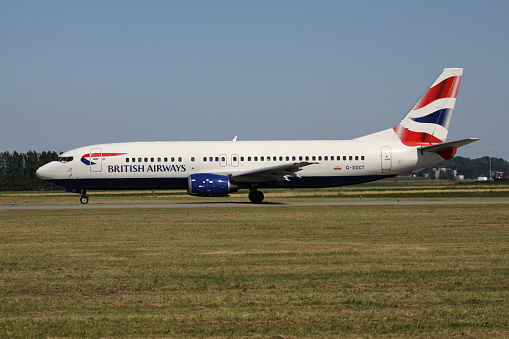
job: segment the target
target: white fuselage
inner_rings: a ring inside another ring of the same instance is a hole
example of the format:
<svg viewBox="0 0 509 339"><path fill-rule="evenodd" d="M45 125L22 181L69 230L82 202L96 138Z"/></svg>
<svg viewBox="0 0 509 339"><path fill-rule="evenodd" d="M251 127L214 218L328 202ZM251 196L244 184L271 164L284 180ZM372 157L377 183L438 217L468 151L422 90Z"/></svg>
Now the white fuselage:
<svg viewBox="0 0 509 339"><path fill-rule="evenodd" d="M186 188L188 176L198 173L211 173L233 177L240 174L280 165L304 162L312 163L299 171L297 176L292 176L285 180L253 182L248 185L240 183L239 188L266 187L324 187L339 186L371 181L412 171L445 160L435 153L422 153L415 147L408 147L397 141L332 140L330 141L225 141L203 142L199 141L187 142L140 142L101 144L78 148L61 154L58 161L54 161L40 168L37 173L39 177L65 187L79 189L95 189Z"/></svg>

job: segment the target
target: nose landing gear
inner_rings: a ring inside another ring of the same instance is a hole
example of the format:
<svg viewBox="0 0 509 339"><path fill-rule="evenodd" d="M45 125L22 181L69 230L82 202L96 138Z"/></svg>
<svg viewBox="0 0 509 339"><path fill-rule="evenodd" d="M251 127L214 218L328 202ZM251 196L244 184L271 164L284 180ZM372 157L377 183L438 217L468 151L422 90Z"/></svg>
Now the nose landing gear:
<svg viewBox="0 0 509 339"><path fill-rule="evenodd" d="M65 190L66 192L71 193L76 193L81 194L80 199L81 204L86 204L89 202L89 198L86 193L86 189L81 188L74 188L66 187Z"/></svg>
<svg viewBox="0 0 509 339"><path fill-rule="evenodd" d="M80 198L80 202L83 204L87 204L89 200L89 197L86 195L82 195Z"/></svg>

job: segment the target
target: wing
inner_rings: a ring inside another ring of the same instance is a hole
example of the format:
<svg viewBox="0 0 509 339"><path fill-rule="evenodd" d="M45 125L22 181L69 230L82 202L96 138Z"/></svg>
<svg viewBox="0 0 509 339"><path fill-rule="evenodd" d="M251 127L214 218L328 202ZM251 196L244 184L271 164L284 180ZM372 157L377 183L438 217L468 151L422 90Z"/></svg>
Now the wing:
<svg viewBox="0 0 509 339"><path fill-rule="evenodd" d="M301 162L297 163L294 163L258 169L251 171L238 173L231 175L231 179L238 182L255 183L272 182L274 181L289 180L288 177L301 177L296 173L302 170L306 166L308 166L317 163L305 162Z"/></svg>

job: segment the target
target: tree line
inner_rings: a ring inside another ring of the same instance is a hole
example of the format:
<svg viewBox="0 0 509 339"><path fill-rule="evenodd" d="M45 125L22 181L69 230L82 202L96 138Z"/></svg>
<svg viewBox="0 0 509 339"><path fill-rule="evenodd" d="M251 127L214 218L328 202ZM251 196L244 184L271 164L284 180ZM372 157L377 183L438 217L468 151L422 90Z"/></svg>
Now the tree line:
<svg viewBox="0 0 509 339"><path fill-rule="evenodd" d="M37 168L57 158L58 153L54 151L46 151L39 153L34 151L30 151L26 153L19 153L15 151L12 153L6 152L0 153L0 191L28 191L51 190L60 190L63 188L37 178L35 174ZM426 168L417 172L418 176L427 176L434 179L434 173L433 168L437 168L444 167L453 170L457 170L459 174L465 175L465 179L474 179L482 176L489 177L490 157L486 156L481 158L473 159L458 156L431 167ZM499 171L509 174L509 162L501 158L491 158L491 165L492 173ZM451 171L444 171L440 175L440 179L451 179L452 175Z"/></svg>
<svg viewBox="0 0 509 339"><path fill-rule="evenodd" d="M417 172L419 176L429 176L430 178L434 178L434 173L433 169L444 167L448 169L448 170L441 172L439 179L453 179L453 174L451 170L457 170L459 175L464 175L465 179L474 179L480 177L490 177L490 160L491 162L491 167L492 177L495 171L502 172L507 176L509 175L509 162L501 158L495 158L487 156L475 159L466 158L466 157L457 156L451 159L424 169Z"/></svg>
<svg viewBox="0 0 509 339"><path fill-rule="evenodd" d="M38 153L34 151L30 151L26 153L19 153L15 151L13 153L7 152L0 153L0 191L28 191L51 190L58 190L63 188L39 179L35 174L36 170L41 166L57 158L58 153L51 151Z"/></svg>

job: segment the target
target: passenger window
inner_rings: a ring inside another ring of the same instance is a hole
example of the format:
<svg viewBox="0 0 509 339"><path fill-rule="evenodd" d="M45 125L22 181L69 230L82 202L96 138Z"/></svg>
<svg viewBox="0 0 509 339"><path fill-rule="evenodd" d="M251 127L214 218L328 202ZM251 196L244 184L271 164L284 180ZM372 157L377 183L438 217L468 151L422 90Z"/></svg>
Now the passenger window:
<svg viewBox="0 0 509 339"><path fill-rule="evenodd" d="M161 158L159 156L157 159L158 162L161 162Z"/></svg>
<svg viewBox="0 0 509 339"><path fill-rule="evenodd" d="M353 160L352 156L349 156L349 160Z"/></svg>
<svg viewBox="0 0 509 339"><path fill-rule="evenodd" d="M328 161L328 156L324 156L324 160L327 161Z"/></svg>
<svg viewBox="0 0 509 339"><path fill-rule="evenodd" d="M144 162L148 162L148 158L144 158Z"/></svg>
<svg viewBox="0 0 509 339"><path fill-rule="evenodd" d="M303 157L301 156L299 156L299 161L302 161L303 159Z"/></svg>
<svg viewBox="0 0 509 339"><path fill-rule="evenodd" d="M164 159L164 162L168 162L168 158L166 156Z"/></svg>
<svg viewBox="0 0 509 339"><path fill-rule="evenodd" d="M218 162L219 162L219 157L215 157L215 161Z"/></svg>
<svg viewBox="0 0 509 339"><path fill-rule="evenodd" d="M355 156L355 160L359 160L359 157L357 156Z"/></svg>
<svg viewBox="0 0 509 339"><path fill-rule="evenodd" d="M240 158L240 161L244 161L244 157L242 155ZM223 159L223 161L224 161L224 160Z"/></svg>
<svg viewBox="0 0 509 339"><path fill-rule="evenodd" d="M236 162L237 161L237 157L235 157L237 156L233 157L233 161Z"/></svg>
<svg viewBox="0 0 509 339"><path fill-rule="evenodd" d="M291 159L289 158L291 157L287 156L285 157L286 161L289 161Z"/></svg>
<svg viewBox="0 0 509 339"><path fill-rule="evenodd" d="M318 159L320 162L322 160L322 156L319 156Z"/></svg>
<svg viewBox="0 0 509 339"><path fill-rule="evenodd" d="M306 156L305 159L307 161L309 161L309 156Z"/></svg>
<svg viewBox="0 0 509 339"><path fill-rule="evenodd" d="M346 162L347 158L346 156L345 156L343 156L343 160L345 160Z"/></svg>
<svg viewBox="0 0 509 339"><path fill-rule="evenodd" d="M209 157L209 161L212 162L213 162L213 157Z"/></svg>
<svg viewBox="0 0 509 339"><path fill-rule="evenodd" d="M365 160L365 157L363 156L361 156L361 160Z"/></svg>
<svg viewBox="0 0 509 339"><path fill-rule="evenodd" d="M221 161L224 162L226 161L226 158L225 157L221 157Z"/></svg>
<svg viewBox="0 0 509 339"><path fill-rule="evenodd" d="M254 159L254 161L258 161L258 157L255 156Z"/></svg>
<svg viewBox="0 0 509 339"><path fill-rule="evenodd" d="M251 157L249 155L247 158L247 161L251 161Z"/></svg>
<svg viewBox="0 0 509 339"><path fill-rule="evenodd" d="M194 162L195 161L195 157L191 157L191 162Z"/></svg>
<svg viewBox="0 0 509 339"><path fill-rule="evenodd" d="M264 157L262 157L264 156L260 157L260 161L264 161Z"/></svg>
<svg viewBox="0 0 509 339"><path fill-rule="evenodd" d="M179 157L178 160L180 162L182 162L182 157Z"/></svg>
<svg viewBox="0 0 509 339"><path fill-rule="evenodd" d="M175 162L175 158L173 157L171 157L171 162Z"/></svg>
<svg viewBox="0 0 509 339"><path fill-rule="evenodd" d="M154 158L151 158L151 162L154 162Z"/></svg>
<svg viewBox="0 0 509 339"><path fill-rule="evenodd" d="M142 162L142 158L138 158L138 162Z"/></svg>
<svg viewBox="0 0 509 339"><path fill-rule="evenodd" d="M312 156L312 160L315 161L316 160L316 156Z"/></svg>
<svg viewBox="0 0 509 339"><path fill-rule="evenodd" d="M132 158L132 161L133 163L136 162L136 158Z"/></svg>
<svg viewBox="0 0 509 339"><path fill-rule="evenodd" d="M279 161L283 161L283 157L281 155L279 158Z"/></svg>
<svg viewBox="0 0 509 339"><path fill-rule="evenodd" d="M207 157L203 157L203 161L206 162L207 161Z"/></svg>
<svg viewBox="0 0 509 339"><path fill-rule="evenodd" d="M129 162L129 158L128 158L125 159L127 164Z"/></svg>

